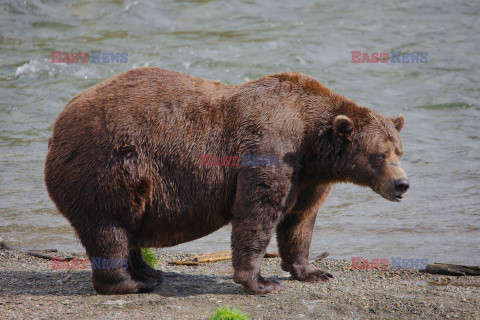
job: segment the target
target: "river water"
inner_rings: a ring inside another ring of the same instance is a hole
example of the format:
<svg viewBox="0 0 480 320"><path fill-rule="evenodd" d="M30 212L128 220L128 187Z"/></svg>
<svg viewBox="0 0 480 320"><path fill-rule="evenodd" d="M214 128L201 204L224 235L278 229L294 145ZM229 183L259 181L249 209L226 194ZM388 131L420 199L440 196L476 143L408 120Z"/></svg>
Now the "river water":
<svg viewBox="0 0 480 320"><path fill-rule="evenodd" d="M332 258L384 258L399 257L478 265L480 254L480 5L479 1L396 1L390 4L380 0L354 1L276 1L272 0L228 1L96 1L92 0L28 1L1 1L0 6L0 235L13 246L20 248L56 248L62 250L83 250L66 220L58 214L47 194L43 179L43 169L48 140L56 116L73 96L104 79L129 69L142 66L158 66L232 84L238 84L264 75L291 70L312 75L332 89L388 116L404 113L407 123L402 133L404 149L403 162L412 186L401 204L388 202L369 190L351 185L337 185L319 214L311 248L312 256L328 250ZM90 53L127 53L127 63L69 63L51 63L51 51ZM429 61L417 63L352 63L352 50L367 53L379 52L426 53ZM230 230L228 226L210 236L172 248L181 251L204 252L229 249Z"/></svg>

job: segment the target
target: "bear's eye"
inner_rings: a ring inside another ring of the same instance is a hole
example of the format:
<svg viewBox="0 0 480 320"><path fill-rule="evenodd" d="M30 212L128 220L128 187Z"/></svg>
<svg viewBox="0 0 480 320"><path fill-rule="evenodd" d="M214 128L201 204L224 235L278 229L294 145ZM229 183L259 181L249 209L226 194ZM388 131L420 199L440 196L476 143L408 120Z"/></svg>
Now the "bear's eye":
<svg viewBox="0 0 480 320"><path fill-rule="evenodd" d="M384 153L380 154L378 154L377 157L378 159L385 160L387 157L388 156Z"/></svg>

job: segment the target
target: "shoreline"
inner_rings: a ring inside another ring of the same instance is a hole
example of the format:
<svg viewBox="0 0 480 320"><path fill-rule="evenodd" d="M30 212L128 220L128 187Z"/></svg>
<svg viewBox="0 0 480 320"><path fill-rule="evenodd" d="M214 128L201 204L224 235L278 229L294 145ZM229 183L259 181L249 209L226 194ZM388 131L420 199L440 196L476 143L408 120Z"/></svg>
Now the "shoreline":
<svg viewBox="0 0 480 320"><path fill-rule="evenodd" d="M290 280L288 273L280 269L280 258L263 259L261 275L279 280L285 285L283 290L274 294L254 296L246 294L241 286L233 282L231 260L201 264L197 266L168 265L167 261L185 259L193 254L173 252L163 252L156 248L155 253L158 261L157 268L165 272L165 280L150 293L123 295L99 295L94 292L91 280L91 269L54 269L51 261L34 257L16 250L0 250L0 312L7 319L35 318L40 319L90 318L115 319L209 319L216 309L226 306L241 309L255 319L422 319L448 318L480 319L480 278L473 276L457 277L422 273L417 269L351 269L351 261L330 259L312 262L314 266L332 273L336 277L325 283L306 283ZM83 253L55 252L54 256L86 259Z"/></svg>

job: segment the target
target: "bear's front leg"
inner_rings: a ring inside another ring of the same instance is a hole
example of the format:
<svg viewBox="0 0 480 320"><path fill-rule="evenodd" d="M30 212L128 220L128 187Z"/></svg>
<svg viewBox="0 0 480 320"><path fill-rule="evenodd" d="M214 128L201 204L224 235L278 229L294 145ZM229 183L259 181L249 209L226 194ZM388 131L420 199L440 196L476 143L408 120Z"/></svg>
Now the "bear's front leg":
<svg viewBox="0 0 480 320"><path fill-rule="evenodd" d="M267 247L285 207L285 199L290 187L288 180L264 169L257 168L246 169L240 173L237 182L237 190L235 202L233 208L232 235L232 249L233 253L232 260L234 271L233 280L237 283L242 284L247 292L251 294L262 294L278 292L281 288L281 284L277 281L263 278L260 273L260 266Z"/></svg>
<svg viewBox="0 0 480 320"><path fill-rule="evenodd" d="M298 196L297 203L293 209L286 215L282 219L277 228L277 239L279 251L282 261L282 269L291 273L293 279L301 281L314 282L326 281L334 277L324 270L316 269L309 265L309 251L317 213L318 210L326 199L332 186L328 185L326 186L319 186L305 190L301 190Z"/></svg>

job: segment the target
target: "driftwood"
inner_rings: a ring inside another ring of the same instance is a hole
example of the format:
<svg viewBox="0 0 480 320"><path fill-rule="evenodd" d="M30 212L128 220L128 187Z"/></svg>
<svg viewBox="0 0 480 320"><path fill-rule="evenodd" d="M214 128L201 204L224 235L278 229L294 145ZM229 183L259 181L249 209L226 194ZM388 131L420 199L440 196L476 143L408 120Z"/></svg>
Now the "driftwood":
<svg viewBox="0 0 480 320"><path fill-rule="evenodd" d="M33 250L29 250L27 251L34 252L58 252L58 250L56 249L44 249L40 250L36 249L31 249Z"/></svg>
<svg viewBox="0 0 480 320"><path fill-rule="evenodd" d="M432 274L439 274L457 276L463 276L467 275L474 276L480 276L480 267L472 266L466 266L450 264L437 263L433 264L428 264L424 272Z"/></svg>
<svg viewBox="0 0 480 320"><path fill-rule="evenodd" d="M168 264L171 265L178 265L195 266L201 264L198 262L193 261L189 260L178 260L176 261L168 261Z"/></svg>
<svg viewBox="0 0 480 320"><path fill-rule="evenodd" d="M193 266L198 265L201 263L205 263L223 261L232 259L232 251L224 251L222 252L209 253L196 256L189 260L185 260L169 261L168 264L173 265L182 265ZM272 258L279 257L279 253L266 253L263 258Z"/></svg>
<svg viewBox="0 0 480 320"><path fill-rule="evenodd" d="M60 261L69 261L73 259L72 257L65 258L49 255L41 253L37 251L27 251L26 253L29 255L36 257L45 259L49 260Z"/></svg>
<svg viewBox="0 0 480 320"><path fill-rule="evenodd" d="M13 250L13 248L6 244L3 238L0 235L0 250ZM29 254L29 252L35 253L36 252L58 252L58 250L56 249L46 249L44 250L31 250L27 251L27 254Z"/></svg>

